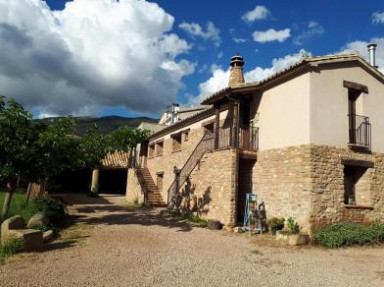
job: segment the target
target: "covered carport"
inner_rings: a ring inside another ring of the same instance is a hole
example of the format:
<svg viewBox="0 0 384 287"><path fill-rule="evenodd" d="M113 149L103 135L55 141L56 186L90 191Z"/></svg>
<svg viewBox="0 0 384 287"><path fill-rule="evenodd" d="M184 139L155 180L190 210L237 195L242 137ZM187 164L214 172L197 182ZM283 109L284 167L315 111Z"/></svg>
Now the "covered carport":
<svg viewBox="0 0 384 287"><path fill-rule="evenodd" d="M129 160L129 154L125 152L120 151L116 151L112 153L108 153L106 157L103 159L101 168L92 172L92 182L91 189L95 189L100 193L104 193L125 194L126 190L127 180L127 172Z"/></svg>

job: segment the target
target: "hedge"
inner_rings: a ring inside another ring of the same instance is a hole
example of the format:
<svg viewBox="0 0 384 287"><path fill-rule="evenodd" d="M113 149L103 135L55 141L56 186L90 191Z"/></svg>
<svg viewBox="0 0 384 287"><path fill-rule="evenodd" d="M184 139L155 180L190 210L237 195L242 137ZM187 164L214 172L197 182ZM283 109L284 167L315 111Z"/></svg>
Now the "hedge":
<svg viewBox="0 0 384 287"><path fill-rule="evenodd" d="M337 223L321 229L315 230L314 235L315 242L323 246L331 248L335 248L344 246L359 245L369 245L376 244L384 242L384 223L376 223L368 226L359 224L349 223Z"/></svg>

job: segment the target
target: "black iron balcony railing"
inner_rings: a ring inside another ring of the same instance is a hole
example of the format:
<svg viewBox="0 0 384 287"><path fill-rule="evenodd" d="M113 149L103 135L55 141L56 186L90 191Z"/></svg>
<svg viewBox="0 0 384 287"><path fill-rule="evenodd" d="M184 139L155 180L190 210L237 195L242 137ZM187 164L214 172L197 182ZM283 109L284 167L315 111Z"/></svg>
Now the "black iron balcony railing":
<svg viewBox="0 0 384 287"><path fill-rule="evenodd" d="M369 121L369 117L358 115L352 114L348 114L349 120L349 144L352 145L363 147L369 149L371 149L371 125Z"/></svg>

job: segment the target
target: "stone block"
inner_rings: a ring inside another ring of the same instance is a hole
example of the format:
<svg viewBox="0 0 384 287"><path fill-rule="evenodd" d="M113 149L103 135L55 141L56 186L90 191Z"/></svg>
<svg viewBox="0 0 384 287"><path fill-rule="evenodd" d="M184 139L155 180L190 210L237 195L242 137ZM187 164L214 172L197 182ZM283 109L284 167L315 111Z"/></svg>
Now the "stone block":
<svg viewBox="0 0 384 287"><path fill-rule="evenodd" d="M207 225L208 229L213 230L221 230L223 225L222 225L220 221L216 220L208 220L208 224Z"/></svg>
<svg viewBox="0 0 384 287"><path fill-rule="evenodd" d="M47 214L40 212L32 216L27 225L28 228L32 228L40 226L47 226L50 222L50 220Z"/></svg>

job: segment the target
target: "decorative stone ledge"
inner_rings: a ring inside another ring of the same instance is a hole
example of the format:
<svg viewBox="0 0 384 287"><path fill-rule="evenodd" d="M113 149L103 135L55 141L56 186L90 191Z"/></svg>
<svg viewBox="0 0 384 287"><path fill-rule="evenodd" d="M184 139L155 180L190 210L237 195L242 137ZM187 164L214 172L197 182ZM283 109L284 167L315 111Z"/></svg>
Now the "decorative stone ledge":
<svg viewBox="0 0 384 287"><path fill-rule="evenodd" d="M352 209L367 210L372 210L375 208L372 206L358 205L354 205L346 204L345 207L347 209Z"/></svg>

